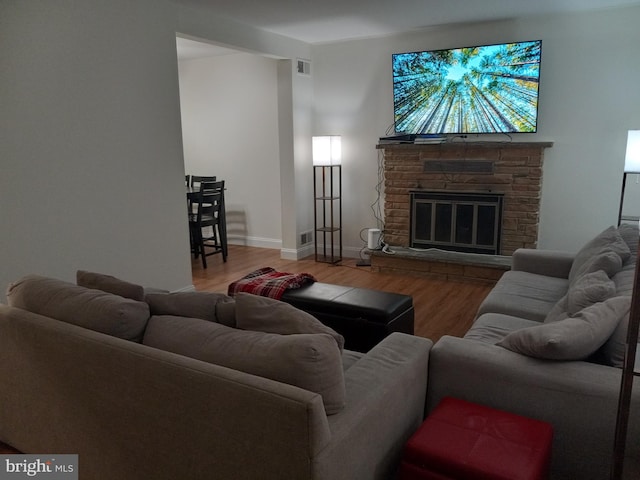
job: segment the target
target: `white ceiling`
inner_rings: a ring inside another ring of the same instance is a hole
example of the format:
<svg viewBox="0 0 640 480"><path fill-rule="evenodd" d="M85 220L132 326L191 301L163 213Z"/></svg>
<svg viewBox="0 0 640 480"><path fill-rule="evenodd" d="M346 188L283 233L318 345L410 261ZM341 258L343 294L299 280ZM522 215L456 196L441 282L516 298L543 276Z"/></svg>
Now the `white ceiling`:
<svg viewBox="0 0 640 480"><path fill-rule="evenodd" d="M406 32L412 30L450 24L487 21L543 14L590 10L640 4L640 0L176 0L180 4L207 7L218 16L229 18L238 22L313 44L380 36Z"/></svg>

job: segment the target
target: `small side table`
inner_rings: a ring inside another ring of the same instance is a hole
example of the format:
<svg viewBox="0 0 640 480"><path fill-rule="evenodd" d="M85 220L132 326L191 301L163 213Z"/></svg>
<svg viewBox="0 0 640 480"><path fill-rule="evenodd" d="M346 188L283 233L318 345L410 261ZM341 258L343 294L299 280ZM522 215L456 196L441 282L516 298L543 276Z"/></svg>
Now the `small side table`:
<svg viewBox="0 0 640 480"><path fill-rule="evenodd" d="M547 480L549 475L553 431L551 424L446 396L439 404L405 445L398 480L466 480L473 479L494 480Z"/></svg>

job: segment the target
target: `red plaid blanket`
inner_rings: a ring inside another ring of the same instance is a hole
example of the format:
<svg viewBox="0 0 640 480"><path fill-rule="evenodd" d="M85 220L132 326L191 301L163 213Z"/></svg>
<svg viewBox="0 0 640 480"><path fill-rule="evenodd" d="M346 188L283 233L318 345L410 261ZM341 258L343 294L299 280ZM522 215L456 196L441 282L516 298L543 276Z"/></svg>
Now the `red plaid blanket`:
<svg viewBox="0 0 640 480"><path fill-rule="evenodd" d="M228 295L233 296L239 292L245 292L257 295L274 298L279 300L287 289L292 289L299 288L307 284L317 281L312 275L305 273L295 274L279 272L270 267L265 267L254 271L236 281L231 283L228 288Z"/></svg>

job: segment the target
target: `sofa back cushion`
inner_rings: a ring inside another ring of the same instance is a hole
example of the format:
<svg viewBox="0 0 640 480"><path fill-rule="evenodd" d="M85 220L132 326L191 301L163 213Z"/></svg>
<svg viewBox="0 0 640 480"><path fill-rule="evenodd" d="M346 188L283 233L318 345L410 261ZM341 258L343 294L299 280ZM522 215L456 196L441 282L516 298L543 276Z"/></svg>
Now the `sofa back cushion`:
<svg viewBox="0 0 640 480"><path fill-rule="evenodd" d="M236 326L240 329L287 335L291 334L316 333L330 334L335 340L340 350L343 351L344 343L344 337L331 328L325 325L312 315L284 302L271 298L240 292L235 295L236 305Z"/></svg>
<svg viewBox="0 0 640 480"><path fill-rule="evenodd" d="M634 261L637 259L638 247L640 233L637 221L632 223L623 223L617 227L618 232L623 240L627 245L630 251L630 261L636 262Z"/></svg>
<svg viewBox="0 0 640 480"><path fill-rule="evenodd" d="M76 271L76 281L77 285L87 288L99 290L126 298L138 301L144 301L145 292L142 286L125 281L110 275L82 270Z"/></svg>
<svg viewBox="0 0 640 480"><path fill-rule="evenodd" d="M605 343L594 356L594 361L606 365L622 368L624 363L624 359L626 354L627 340L627 332L629 320L629 313L621 319L613 333Z"/></svg>
<svg viewBox="0 0 640 480"><path fill-rule="evenodd" d="M333 337L327 334L308 334L284 335L235 329L224 325L199 319L171 316L153 316L150 320L144 336L143 344L150 346L292 385L321 394L327 416L339 412L345 405L345 384L340 352Z"/></svg>
<svg viewBox="0 0 640 480"><path fill-rule="evenodd" d="M28 275L10 285L7 292L8 305L113 336L129 340L140 341L149 318L149 306L145 303L129 299L102 291L81 287L68 282L36 275Z"/></svg>
<svg viewBox="0 0 640 480"><path fill-rule="evenodd" d="M633 290L633 285L635 277L635 269L637 261L638 252L639 234L638 223L631 224L622 224L618 227L618 231L630 250L630 258L624 263L622 269L612 278L616 285L616 290L618 295L631 295Z"/></svg>
<svg viewBox="0 0 640 480"><path fill-rule="evenodd" d="M151 315L168 315L202 319L225 324L230 324L225 315L219 315L220 305L224 303L234 303L233 299L225 294L210 292L193 292L180 292L164 294L157 294L153 293L147 294L145 298L150 308ZM227 326L235 326L233 323ZM235 316L232 321L235 322Z"/></svg>

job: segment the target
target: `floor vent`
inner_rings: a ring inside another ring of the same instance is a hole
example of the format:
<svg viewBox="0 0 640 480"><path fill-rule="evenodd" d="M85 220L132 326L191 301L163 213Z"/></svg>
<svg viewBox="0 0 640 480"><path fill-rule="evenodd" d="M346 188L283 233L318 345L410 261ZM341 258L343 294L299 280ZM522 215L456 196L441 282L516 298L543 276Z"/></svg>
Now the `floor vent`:
<svg viewBox="0 0 640 480"><path fill-rule="evenodd" d="M300 238L300 244L303 245L310 243L314 240L313 239L312 231L309 231L301 233Z"/></svg>

